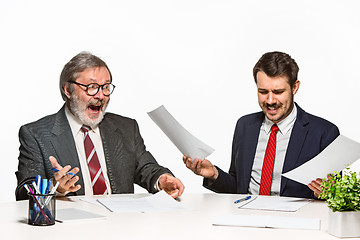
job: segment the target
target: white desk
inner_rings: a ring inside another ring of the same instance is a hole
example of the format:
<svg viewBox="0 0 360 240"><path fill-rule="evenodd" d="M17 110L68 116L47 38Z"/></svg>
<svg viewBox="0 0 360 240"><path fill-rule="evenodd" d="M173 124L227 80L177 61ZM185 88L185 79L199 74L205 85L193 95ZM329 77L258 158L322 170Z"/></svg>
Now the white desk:
<svg viewBox="0 0 360 240"><path fill-rule="evenodd" d="M327 234L327 218L328 210L325 202L315 201L307 205L296 212L282 212L238 209L234 208L232 202L243 195L217 194L213 193L199 194L185 194L180 198L188 210L179 212L149 213L112 213L103 207L95 205L79 200L80 197L73 197L66 200L57 199L57 209L74 207L108 216L106 220L93 220L71 223L56 223L52 226L42 227L27 225L27 219L28 201L5 203L1 205L0 223L2 236L10 236L6 239L16 240L21 239L45 239L49 240L56 239L125 239L180 239L184 240L201 239L274 239L278 240L285 239L299 239L303 240L314 239L318 240L325 239L339 239ZM282 229L215 226L211 225L215 217L224 214L233 214L272 215L293 217L314 218L321 219L321 230L302 230ZM143 197L147 194L137 194L135 195L114 195L119 196Z"/></svg>

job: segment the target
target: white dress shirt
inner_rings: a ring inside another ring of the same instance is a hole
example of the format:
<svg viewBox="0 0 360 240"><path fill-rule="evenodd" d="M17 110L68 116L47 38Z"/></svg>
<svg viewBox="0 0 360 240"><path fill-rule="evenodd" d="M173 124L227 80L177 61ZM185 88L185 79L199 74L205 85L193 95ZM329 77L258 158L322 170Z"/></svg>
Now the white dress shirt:
<svg viewBox="0 0 360 240"><path fill-rule="evenodd" d="M89 196L93 195L93 191L91 181L91 179L87 163L86 158L84 146L84 134L81 130L82 124L69 110L67 106L65 109L65 113L71 128L72 134L73 135L77 151L79 157L80 165L84 182L84 186L80 186L85 188L85 195ZM107 174L107 170L104 153L100 131L98 125L95 129L91 129L88 133L94 145L104 176L108 194L111 194L110 182ZM73 168L79 166L70 166Z"/></svg>
<svg viewBox="0 0 360 240"><path fill-rule="evenodd" d="M297 113L297 109L295 105L294 106L292 112L284 119L277 124L279 130L277 133L275 158L272 178L271 189L271 195L280 196L281 175L284 163L286 152L291 134L296 119ZM274 123L265 116L265 118L260 129L257 148L252 169L250 182L249 187L249 193L257 195L259 194L261 175L264 158L268 140L271 132L271 128Z"/></svg>

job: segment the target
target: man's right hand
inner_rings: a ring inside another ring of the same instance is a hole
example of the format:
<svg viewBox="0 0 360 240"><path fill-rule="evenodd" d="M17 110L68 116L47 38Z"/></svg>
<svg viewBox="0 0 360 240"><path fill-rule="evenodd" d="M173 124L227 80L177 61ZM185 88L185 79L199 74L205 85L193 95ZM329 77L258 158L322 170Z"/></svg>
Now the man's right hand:
<svg viewBox="0 0 360 240"><path fill-rule="evenodd" d="M72 166L66 165L68 166L63 167L59 164L58 163L55 157L51 156L50 155L49 159L54 169L55 168L59 170L59 171L54 173L54 184L56 184L56 182L59 182L59 185L57 189L57 192L64 194L68 192L74 192L78 191L81 187L81 185L75 185L75 184L79 179L79 177L68 174L67 175L68 171L69 171L74 174L78 173L80 168L76 167L70 171L71 167Z"/></svg>
<svg viewBox="0 0 360 240"><path fill-rule="evenodd" d="M208 178L212 180L216 180L218 176L218 171L214 165L209 161L206 159L201 160L196 158L192 161L192 159L187 157L184 154L183 159L183 161L188 169L192 170L196 175L199 175L205 178Z"/></svg>

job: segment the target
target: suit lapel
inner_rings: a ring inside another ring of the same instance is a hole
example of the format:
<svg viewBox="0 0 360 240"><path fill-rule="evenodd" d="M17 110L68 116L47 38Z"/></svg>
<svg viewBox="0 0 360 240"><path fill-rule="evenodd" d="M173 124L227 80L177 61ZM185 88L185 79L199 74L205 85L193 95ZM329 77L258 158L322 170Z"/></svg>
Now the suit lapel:
<svg viewBox="0 0 360 240"><path fill-rule="evenodd" d="M74 167L79 167L81 171L77 174L79 177L78 183L83 187L77 192L81 193L79 194L84 193L84 187L83 189L84 184L80 166L79 158L78 157L76 148L74 138L72 134L71 129L65 114L65 105L61 109L55 116L55 120L54 125L52 129L53 136L51 142L53 146L57 156L53 156L57 158L58 162L61 166L69 165L73 168Z"/></svg>
<svg viewBox="0 0 360 240"><path fill-rule="evenodd" d="M246 141L244 146L246 146L242 150L244 153L244 159L249 159L249 161L243 161L245 170L243 172L247 174L248 175L244 177L247 181L244 187L248 188L250 181L252 169L255 158L259 135L260 129L264 118L264 114L259 114L258 118L254 122L247 126L246 131L246 135L245 133L243 137Z"/></svg>
<svg viewBox="0 0 360 240"><path fill-rule="evenodd" d="M117 168L126 169L126 166L121 166L125 161L121 161L123 153L124 144L123 139L119 133L118 127L111 122L105 115L104 119L102 121L99 126L102 140L103 144L104 154L107 167L107 171L112 191L114 193L118 192L118 187L113 180L113 172L120 170ZM118 172L115 174L119 174ZM116 165L115 161L116 159Z"/></svg>
<svg viewBox="0 0 360 240"><path fill-rule="evenodd" d="M299 157L303 147L306 137L308 133L308 128L307 126L309 122L306 112L303 110L297 105L296 105L298 113L297 114L297 119L294 124L294 125L289 142L286 154L282 172L285 173L293 169L294 169L296 163ZM289 179L285 178L282 178L281 183L281 187L280 194L282 194Z"/></svg>

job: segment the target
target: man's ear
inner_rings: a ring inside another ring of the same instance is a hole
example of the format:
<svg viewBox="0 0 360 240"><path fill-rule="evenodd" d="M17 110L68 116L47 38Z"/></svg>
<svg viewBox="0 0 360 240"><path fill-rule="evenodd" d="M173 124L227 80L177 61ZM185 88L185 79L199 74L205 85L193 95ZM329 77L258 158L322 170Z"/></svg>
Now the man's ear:
<svg viewBox="0 0 360 240"><path fill-rule="evenodd" d="M297 92L300 86L300 81L298 80L297 79L293 85L292 90L293 95L295 95Z"/></svg>
<svg viewBox="0 0 360 240"><path fill-rule="evenodd" d="M66 82L67 83L64 83L63 87L65 95L66 95L69 100L71 96L70 85L70 84Z"/></svg>

